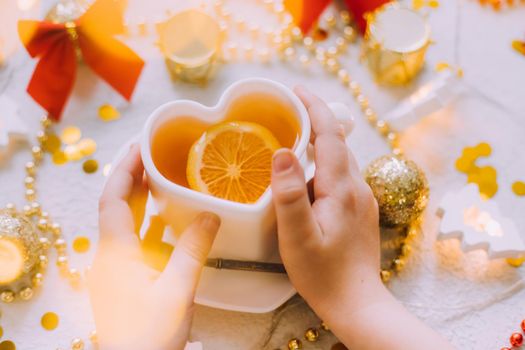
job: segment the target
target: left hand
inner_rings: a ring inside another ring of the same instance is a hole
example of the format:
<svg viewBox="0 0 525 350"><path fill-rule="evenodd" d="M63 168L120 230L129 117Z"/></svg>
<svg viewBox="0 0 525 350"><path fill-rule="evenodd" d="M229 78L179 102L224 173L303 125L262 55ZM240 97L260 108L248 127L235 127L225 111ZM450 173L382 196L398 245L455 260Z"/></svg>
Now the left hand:
<svg viewBox="0 0 525 350"><path fill-rule="evenodd" d="M89 288L100 347L105 350L140 350L144 349L165 350L179 350L184 348L189 336L193 314L194 298L201 271L220 225L220 220L215 214L207 213L200 214L180 237L167 265L162 274L147 265L142 254L138 232L142 223L148 191L144 176L144 170L138 145L133 145L128 155L123 159L109 179L99 202L99 216L100 238L98 249L89 277Z"/></svg>

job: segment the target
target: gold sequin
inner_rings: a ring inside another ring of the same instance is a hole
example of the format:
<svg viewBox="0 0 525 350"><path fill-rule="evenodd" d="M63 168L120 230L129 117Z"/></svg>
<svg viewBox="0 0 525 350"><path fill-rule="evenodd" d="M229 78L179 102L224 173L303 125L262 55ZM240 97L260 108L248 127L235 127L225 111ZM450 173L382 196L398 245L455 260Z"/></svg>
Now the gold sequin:
<svg viewBox="0 0 525 350"><path fill-rule="evenodd" d="M89 238L82 236L80 236L76 238L75 239L72 246L75 252L79 253L83 253L87 252L90 248L90 242Z"/></svg>
<svg viewBox="0 0 525 350"><path fill-rule="evenodd" d="M59 137L55 134L48 134L45 141L42 144L42 149L47 152L53 154L61 149L61 141Z"/></svg>
<svg viewBox="0 0 525 350"><path fill-rule="evenodd" d="M100 107L98 112L99 114L99 118L104 121L107 122L119 119L120 117L120 113L116 108L109 104L105 104Z"/></svg>
<svg viewBox="0 0 525 350"><path fill-rule="evenodd" d="M86 157L93 155L96 152L97 148L97 144L94 140L89 138L87 138L80 140L79 143L78 142L77 147L83 156Z"/></svg>
<svg viewBox="0 0 525 350"><path fill-rule="evenodd" d="M65 153L62 151L58 151L54 153L53 152L52 159L53 163L57 165L62 165L66 163L67 163L68 160Z"/></svg>
<svg viewBox="0 0 525 350"><path fill-rule="evenodd" d="M7 341L2 341L0 344L0 350L16 350L16 346L12 341L6 340Z"/></svg>
<svg viewBox="0 0 525 350"><path fill-rule="evenodd" d="M53 312L48 312L43 315L41 319L41 323L42 327L46 330L51 331L57 328L59 323L59 318L57 314Z"/></svg>
<svg viewBox="0 0 525 350"><path fill-rule="evenodd" d="M64 128L61 134L61 138L63 143L70 145L77 143L81 138L82 134L80 129L77 127L73 126L69 126L65 128Z"/></svg>
<svg viewBox="0 0 525 350"><path fill-rule="evenodd" d="M520 181L516 181L512 186L512 189L514 193L518 196L525 196L525 182Z"/></svg>
<svg viewBox="0 0 525 350"><path fill-rule="evenodd" d="M66 157L68 161L77 161L83 158L83 155L81 151L78 147L77 145L69 145L65 147L64 152Z"/></svg>
<svg viewBox="0 0 525 350"><path fill-rule="evenodd" d="M86 160L83 164L83 169L85 173L90 174L95 173L98 169L98 163L97 161L93 159L88 159L90 160Z"/></svg>

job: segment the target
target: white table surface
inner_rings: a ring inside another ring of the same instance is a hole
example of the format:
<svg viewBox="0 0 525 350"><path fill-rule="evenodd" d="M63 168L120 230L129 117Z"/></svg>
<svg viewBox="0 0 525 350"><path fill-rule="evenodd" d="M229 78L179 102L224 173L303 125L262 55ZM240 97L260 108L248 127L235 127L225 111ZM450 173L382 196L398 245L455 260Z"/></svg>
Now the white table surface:
<svg viewBox="0 0 525 350"><path fill-rule="evenodd" d="M434 213L441 196L448 191L456 190L466 183L466 176L454 170L454 162L464 147L486 141L493 145L493 156L481 162L497 167L500 190L495 198L509 218L513 218L525 239L525 199L511 194L511 183L525 179L524 135L525 131L525 58L510 49L511 40L525 37L525 6L497 13L481 7L473 0L442 0L440 8L430 13L434 43L429 50L426 71L412 86L396 89L380 88L373 83L368 72L358 61L358 47L354 46L344 61L352 75L361 82L373 105L382 113L390 111L400 98L409 94L420 84L435 77L434 66L439 61L456 62L464 69L467 92L454 104L416 124L403 134L402 143L408 154L426 170L431 184L431 203L424 226L424 235L417 243L407 268L389 284L392 292L420 317L447 337L460 349L495 349L507 345L508 337L525 317L525 294L520 290L512 296L480 310L474 310L458 316L455 306L487 301L491 296L500 294L524 276L524 268L512 268L503 261L488 261L484 252L462 254L456 241L436 243L435 239L439 225ZM346 102L355 112L357 123L351 145L362 167L387 151L385 144L364 121L349 94L331 77L317 69L306 72L296 67L279 62L265 66L257 63L229 64L222 67L216 78L203 88L170 81L161 56L152 43L152 37L128 41L147 61L131 105L126 103L106 85L85 68L80 69L74 94L67 107L61 126L78 125L86 136L95 138L99 148L95 156L101 166L110 162L120 146L139 131L150 112L162 103L179 98L191 98L206 104L213 104L226 86L241 78L263 76L280 81L290 86L302 83L327 100ZM12 339L21 350L66 348L74 336L85 337L94 328L86 289L74 290L59 277L55 267L50 266L45 283L31 302L1 305L2 313L0 324L4 330L4 339ZM202 341L205 349L261 349L273 322L281 319L266 348L284 347L289 338L302 335L306 327L318 325L317 317L298 299L279 318L276 313L247 314L197 307L191 339ZM100 170L94 175L83 174L80 162L57 167L46 161L39 174L38 189L42 204L63 227L69 242L77 235L89 235L94 245L97 240L97 200L105 179ZM22 118L35 130L42 112L25 91L35 63L20 49L0 72L0 89L19 104ZM19 147L8 160L0 161L0 204L12 202L22 205L24 164L30 158L26 147ZM147 2L130 0L129 18L161 16L168 1ZM124 114L118 122L104 123L97 118L97 108L104 103L112 103ZM40 325L40 318L47 310L60 314L61 323L55 331L45 332ZM89 253L81 255L71 252L72 265L81 268L88 266L95 252L92 248ZM331 336L324 336L322 341L304 349L328 349L337 341ZM44 0L42 12L54 2Z"/></svg>

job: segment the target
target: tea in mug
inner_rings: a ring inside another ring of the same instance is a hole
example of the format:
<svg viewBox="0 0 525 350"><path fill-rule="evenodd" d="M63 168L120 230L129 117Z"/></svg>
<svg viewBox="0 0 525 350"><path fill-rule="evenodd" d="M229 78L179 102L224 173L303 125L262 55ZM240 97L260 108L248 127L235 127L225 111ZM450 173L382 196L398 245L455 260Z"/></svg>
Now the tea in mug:
<svg viewBox="0 0 525 350"><path fill-rule="evenodd" d="M182 116L168 122L158 128L153 137L152 144L152 158L159 172L169 180L179 185L222 198L244 203L255 203L269 186L271 174L271 159L274 151L282 147L293 149L300 136L300 123L292 108L272 95L252 94L241 98L231 104L223 120L212 125L193 116Z"/></svg>

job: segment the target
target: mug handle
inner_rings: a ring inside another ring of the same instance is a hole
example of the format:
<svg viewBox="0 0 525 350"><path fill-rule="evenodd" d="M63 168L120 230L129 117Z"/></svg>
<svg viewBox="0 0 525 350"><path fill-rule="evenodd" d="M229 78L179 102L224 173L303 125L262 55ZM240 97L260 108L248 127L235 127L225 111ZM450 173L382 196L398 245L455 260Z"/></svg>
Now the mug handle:
<svg viewBox="0 0 525 350"><path fill-rule="evenodd" d="M348 146L348 139L353 130L354 124L354 119L349 108L345 104L341 103L329 103L328 106L336 118L344 127L347 146ZM311 180L314 176L315 172L314 151L313 145L309 144L307 148L306 157L306 162L304 167L305 171L305 178L307 182Z"/></svg>

